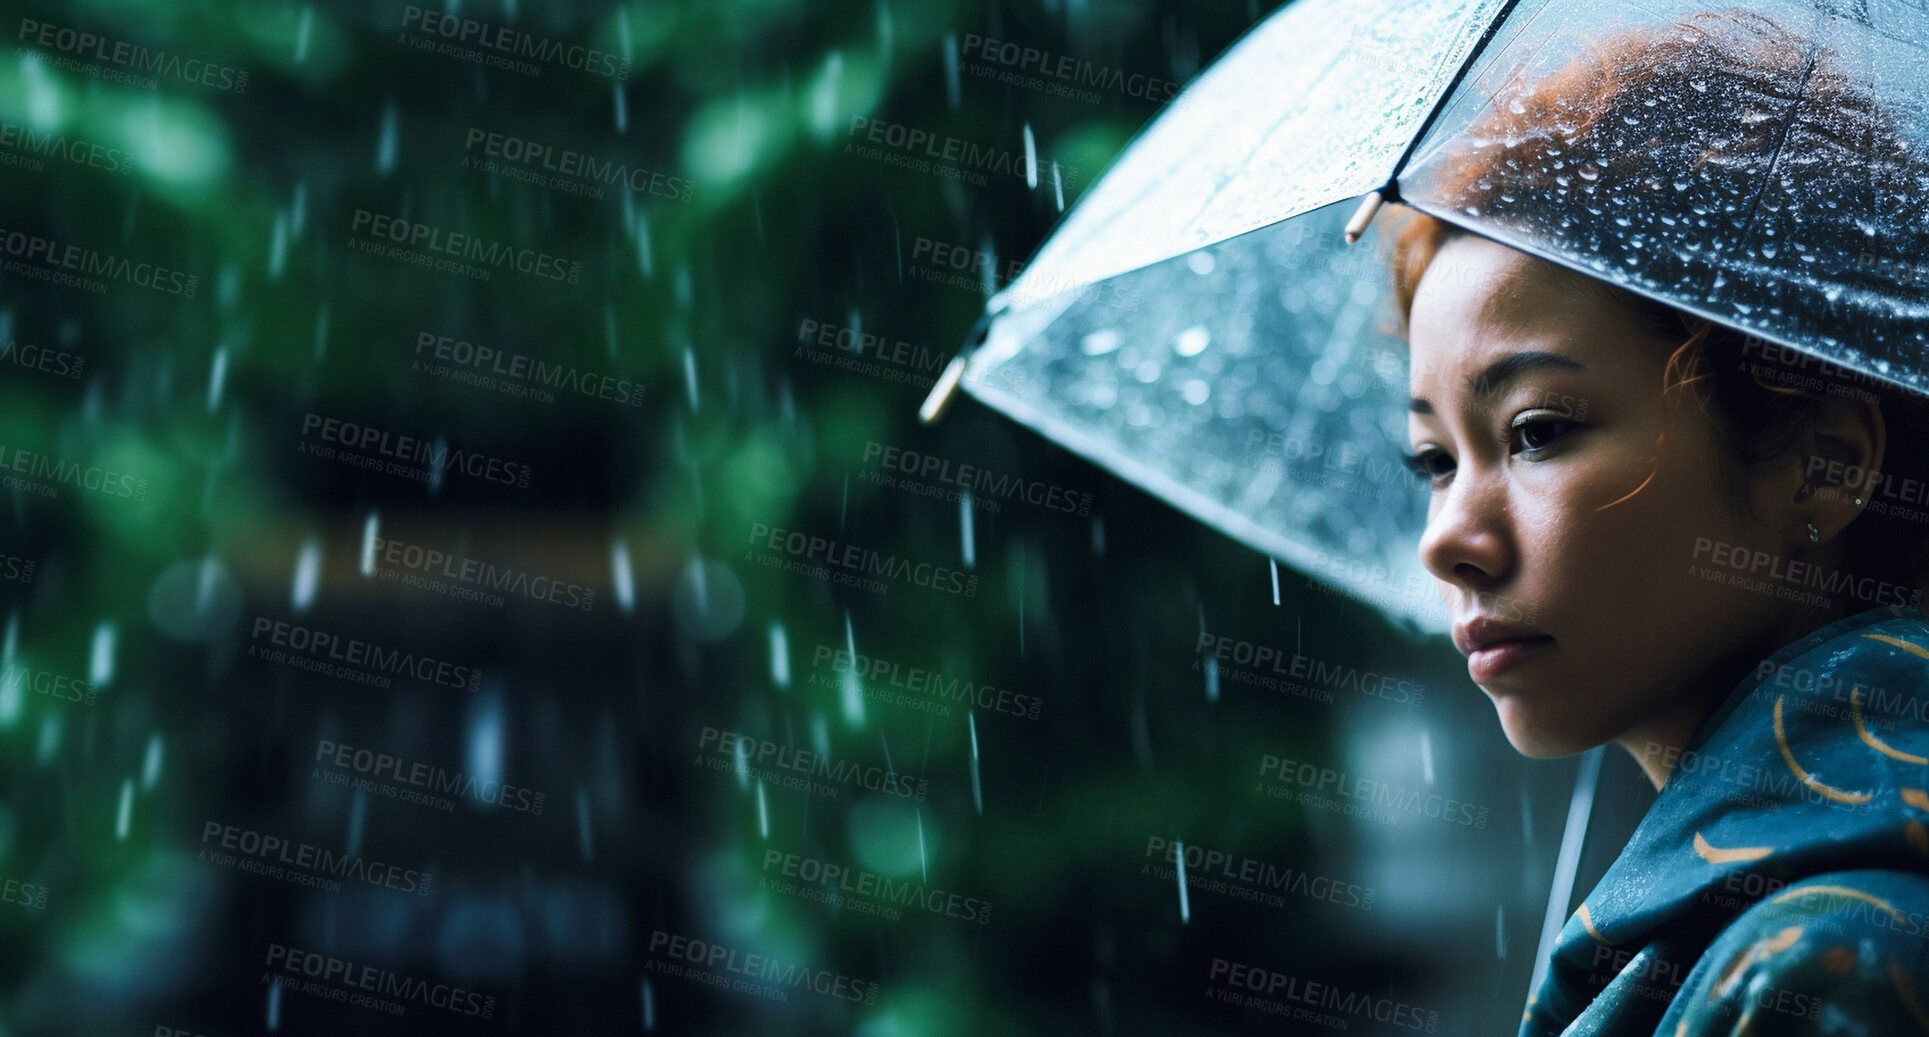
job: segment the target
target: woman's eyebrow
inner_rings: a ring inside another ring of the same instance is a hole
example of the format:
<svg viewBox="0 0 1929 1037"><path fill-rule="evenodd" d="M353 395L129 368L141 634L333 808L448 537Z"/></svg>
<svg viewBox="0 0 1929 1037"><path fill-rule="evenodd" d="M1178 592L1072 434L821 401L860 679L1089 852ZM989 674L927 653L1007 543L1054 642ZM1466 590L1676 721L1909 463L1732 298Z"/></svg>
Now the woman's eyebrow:
<svg viewBox="0 0 1929 1037"><path fill-rule="evenodd" d="M1514 380L1534 370L1549 367L1584 371L1586 366L1567 356L1547 351L1534 350L1511 353L1497 359L1468 379L1468 393L1477 403L1486 404ZM1432 404L1424 398L1414 397L1409 402L1409 412L1423 415L1435 413Z"/></svg>

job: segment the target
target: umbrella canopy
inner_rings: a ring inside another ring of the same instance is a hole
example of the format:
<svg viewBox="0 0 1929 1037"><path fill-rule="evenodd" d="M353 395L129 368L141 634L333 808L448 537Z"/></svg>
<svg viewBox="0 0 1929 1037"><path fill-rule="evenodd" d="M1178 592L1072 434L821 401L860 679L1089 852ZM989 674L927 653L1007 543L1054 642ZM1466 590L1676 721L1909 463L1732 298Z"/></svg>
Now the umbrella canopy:
<svg viewBox="0 0 1929 1037"><path fill-rule="evenodd" d="M1342 244L1356 196L1370 190L1525 251L1818 358L1920 393L1929 389L1929 226L1920 202L1929 195L1929 120L1919 83L1929 58L1929 14L1909 0L1760 0L1719 10L1664 0L1437 0L1416 5L1305 0L1259 25L1149 126L1067 217L1017 279L989 302L982 340L926 403L931 418L953 384L1233 536L1423 631L1445 631L1449 620L1416 556L1426 508L1425 484L1404 470L1406 372L1381 221L1352 247ZM1632 67L1648 70L1647 86L1628 86Z"/></svg>

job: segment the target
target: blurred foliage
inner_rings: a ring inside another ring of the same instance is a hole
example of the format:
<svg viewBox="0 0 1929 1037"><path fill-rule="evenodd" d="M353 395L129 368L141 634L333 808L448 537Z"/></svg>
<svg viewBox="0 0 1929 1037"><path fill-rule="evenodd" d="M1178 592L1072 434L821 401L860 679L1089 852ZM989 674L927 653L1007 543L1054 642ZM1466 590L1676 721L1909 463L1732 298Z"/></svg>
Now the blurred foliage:
<svg viewBox="0 0 1929 1037"><path fill-rule="evenodd" d="M792 2L465 4L447 14L611 53L630 65L623 81L549 64L527 77L414 48L407 5L85 1L17 3L15 53L0 62L0 121L133 156L125 174L57 158L2 166L4 229L195 276L191 296L110 280L104 293L0 272L0 337L86 358L78 378L12 365L0 371L0 445L144 479L140 501L65 483L51 499L8 489L0 553L34 562L31 579L0 581L9 690L0 694L0 877L46 889L44 908L0 913L0 1033L289 1032L745 1033L1240 1032L1275 1020L1200 998L1208 961L1239 959L1447 1007L1455 1033L1506 1025L1518 1009L1561 798L1529 797L1511 758L1477 776L1509 818L1459 848L1495 865L1494 887L1435 889L1439 918L1357 917L1306 899L1270 911L1195 892L1182 919L1175 888L1143 875L1148 837L1178 838L1308 870L1366 868L1357 841L1249 792L1260 754L1337 761L1342 711L1229 684L1209 697L1193 640L1205 624L1270 644L1313 643L1430 681L1429 724L1473 730L1463 760L1494 759L1499 735L1452 665L1301 579L1258 558L966 400L934 429L916 425L920 387L834 368L798 339L811 320L950 354L979 315L984 291L923 279L913 253L920 238L1022 260L1061 214L1049 164L1078 171L1067 206L1157 108L1117 90L1088 103L956 72L961 41L972 33L1181 83L1268 11L1249 4ZM449 813L353 794L311 777L320 738L504 777L548 794L541 817L461 802ZM310 890L198 860L208 822L234 823L434 871L433 894ZM416 1006L400 1018L266 986L262 950L277 942L486 991L499 999L490 1023ZM995 905L989 925L915 916L892 923L758 888L772 847L965 891ZM924 803L880 794L811 798L692 765L709 726L928 777ZM481 666L475 694L404 681L383 690L249 658L261 616ZM660 929L878 981L873 1006L814 995L765 1001L646 971ZM369 577L375 537L438 547L594 589L589 612L519 600L496 610ZM307 455L309 415L365 424L533 466L527 490L454 475L427 485ZM1087 518L1016 504L973 511L865 481L870 444L927 452L1095 496ZM639 407L586 397L538 403L418 372L421 334L443 335L643 385ZM978 576L971 598L902 583L871 594L744 561L758 527L795 530ZM466 169L472 132L497 132L681 177L687 197L611 189L600 200ZM852 704L847 678L812 660L841 648L1040 698L1040 719ZM358 251L360 210L580 262L573 284L497 269L483 282ZM854 119L878 119L1022 155L1029 133L1045 176L968 185L849 153ZM161 75L149 89L61 66L25 25L45 23L246 73L244 90ZM38 671L87 680L99 701L71 703L26 688ZM1497 930L1471 954L1438 949L1468 914Z"/></svg>

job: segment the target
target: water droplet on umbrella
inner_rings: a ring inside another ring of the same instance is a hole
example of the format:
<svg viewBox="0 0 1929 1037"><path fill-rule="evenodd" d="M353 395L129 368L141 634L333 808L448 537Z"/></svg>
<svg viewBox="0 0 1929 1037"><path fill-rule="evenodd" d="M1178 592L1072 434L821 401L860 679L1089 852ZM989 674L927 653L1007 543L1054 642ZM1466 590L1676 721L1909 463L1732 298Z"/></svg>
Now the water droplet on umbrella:
<svg viewBox="0 0 1929 1037"><path fill-rule="evenodd" d="M1084 354L1090 356L1104 355L1118 350L1123 343L1123 336L1116 328L1107 328L1088 333L1081 339L1081 349Z"/></svg>
<svg viewBox="0 0 1929 1037"><path fill-rule="evenodd" d="M1213 272L1216 266L1216 260L1210 251L1202 249L1189 253L1186 260L1189 269L1194 273L1202 276L1209 275Z"/></svg>
<svg viewBox="0 0 1929 1037"><path fill-rule="evenodd" d="M1185 357L1197 356L1208 348L1212 339L1210 333L1204 326L1194 325L1179 333L1174 339L1173 348L1178 355Z"/></svg>

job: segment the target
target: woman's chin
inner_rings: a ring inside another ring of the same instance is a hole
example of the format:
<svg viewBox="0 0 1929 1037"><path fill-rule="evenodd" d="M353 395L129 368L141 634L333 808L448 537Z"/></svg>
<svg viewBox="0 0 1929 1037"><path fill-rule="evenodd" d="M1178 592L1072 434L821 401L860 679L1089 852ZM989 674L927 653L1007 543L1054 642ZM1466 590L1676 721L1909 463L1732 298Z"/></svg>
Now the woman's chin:
<svg viewBox="0 0 1929 1037"><path fill-rule="evenodd" d="M1495 704L1504 734L1514 749L1525 757L1540 759L1555 758L1583 752L1601 743L1572 728L1571 722L1562 724L1563 718L1538 717L1515 701L1496 697Z"/></svg>

